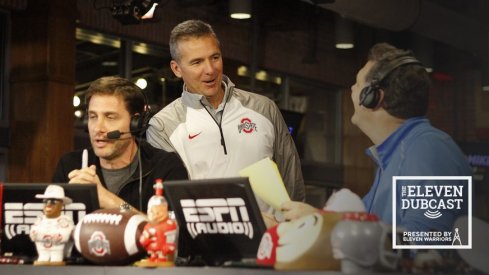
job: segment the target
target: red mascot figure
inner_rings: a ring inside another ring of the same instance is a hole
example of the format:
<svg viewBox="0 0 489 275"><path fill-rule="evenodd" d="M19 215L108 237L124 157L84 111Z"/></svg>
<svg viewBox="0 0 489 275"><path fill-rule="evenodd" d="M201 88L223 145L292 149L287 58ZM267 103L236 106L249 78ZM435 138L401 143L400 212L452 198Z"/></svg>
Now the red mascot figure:
<svg viewBox="0 0 489 275"><path fill-rule="evenodd" d="M141 244L146 250L150 258L141 261L138 265L141 266L173 266L174 255L176 248L177 226L176 222L168 217L168 204L163 195L163 185L161 179L157 179L154 186L155 190L155 194L149 199L147 213L149 221L145 226L142 234L139 240Z"/></svg>

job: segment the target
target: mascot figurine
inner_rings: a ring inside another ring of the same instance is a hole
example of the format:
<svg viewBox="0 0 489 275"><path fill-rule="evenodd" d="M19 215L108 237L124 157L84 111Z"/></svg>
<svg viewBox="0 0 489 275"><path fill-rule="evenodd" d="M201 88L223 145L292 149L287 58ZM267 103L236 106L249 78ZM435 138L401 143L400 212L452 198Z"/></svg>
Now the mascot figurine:
<svg viewBox="0 0 489 275"><path fill-rule="evenodd" d="M43 200L44 204L42 217L33 224L30 231L30 238L35 244L39 256L33 265L65 265L64 256L70 252L72 247L72 242L70 242L71 234L74 228L73 220L69 217L61 214L63 206L72 202L71 198L65 197L64 189L58 185L49 185L45 190L44 194L37 194L35 197Z"/></svg>
<svg viewBox="0 0 489 275"><path fill-rule="evenodd" d="M355 273L359 274L371 272L374 265L378 261L379 257L381 240L383 233L383 228L379 222L377 216L366 213L353 212L344 214L341 221L336 225L331 233L331 243L333 251L333 258L341 260L341 269L342 273Z"/></svg>
<svg viewBox="0 0 489 275"><path fill-rule="evenodd" d="M268 229L263 236L257 254L257 263L263 265L273 265L276 270L340 270L340 261L334 259L330 241L330 234L337 222L341 221L342 215L339 213L329 212L331 213L314 213L293 221L281 223L278 225Z"/></svg>
<svg viewBox="0 0 489 275"><path fill-rule="evenodd" d="M363 203L359 197L347 189L342 189L331 196L323 210L302 217L295 220L284 222L268 229L263 236L257 254L257 263L262 265L271 266L278 270L340 270L344 273L354 273L361 274L369 272L377 265L384 269L395 270L400 255L386 252L384 248L390 228L382 225L376 216L366 213Z"/></svg>
<svg viewBox="0 0 489 275"><path fill-rule="evenodd" d="M154 186L155 190L155 194L149 199L147 213L149 221L145 226L139 240L140 244L145 248L149 256L149 258L142 260L136 264L137 266L150 267L174 266L174 254L176 250L177 230L177 226L176 222L168 217L168 204L163 195L163 184L161 179L157 179Z"/></svg>

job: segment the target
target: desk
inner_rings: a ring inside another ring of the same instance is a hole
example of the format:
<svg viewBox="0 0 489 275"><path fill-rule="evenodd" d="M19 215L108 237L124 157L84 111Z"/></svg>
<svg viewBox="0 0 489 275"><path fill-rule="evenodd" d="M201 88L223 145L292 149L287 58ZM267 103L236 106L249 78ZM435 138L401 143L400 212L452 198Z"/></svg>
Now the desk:
<svg viewBox="0 0 489 275"><path fill-rule="evenodd" d="M0 274L5 275L157 275L163 275L167 274L172 275L222 275L226 274L241 275L273 275L286 273L288 275L297 275L301 274L308 275L326 275L340 275L343 273L337 272L313 271L304 271L282 272L269 269L243 268L197 267L185 267L163 268L157 268L151 269L128 266L79 266L81 265L52 267L44 266L22 265L0 265Z"/></svg>

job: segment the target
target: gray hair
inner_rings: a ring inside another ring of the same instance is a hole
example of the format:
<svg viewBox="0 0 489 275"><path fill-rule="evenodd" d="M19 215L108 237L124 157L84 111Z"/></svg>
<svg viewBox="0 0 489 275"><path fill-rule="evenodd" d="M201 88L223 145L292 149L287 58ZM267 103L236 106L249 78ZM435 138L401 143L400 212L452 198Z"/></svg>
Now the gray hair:
<svg viewBox="0 0 489 275"><path fill-rule="evenodd" d="M179 61L180 57L180 53L178 51L178 43L182 40L190 38L197 38L207 36L211 36L215 38L220 46L220 43L214 31L210 25L200 20L187 20L175 26L171 32L170 37L169 43L171 56L174 61Z"/></svg>

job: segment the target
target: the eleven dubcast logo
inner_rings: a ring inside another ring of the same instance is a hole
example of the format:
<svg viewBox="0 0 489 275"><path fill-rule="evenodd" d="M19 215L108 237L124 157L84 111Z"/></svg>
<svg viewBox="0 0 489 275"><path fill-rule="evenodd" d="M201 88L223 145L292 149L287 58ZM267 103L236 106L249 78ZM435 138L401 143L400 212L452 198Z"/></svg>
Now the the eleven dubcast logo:
<svg viewBox="0 0 489 275"><path fill-rule="evenodd" d="M400 213L411 212L407 215L419 215L416 219L424 219L425 224L437 224L453 220L452 214L458 212L470 216L471 211L471 177L394 177L393 184L395 193L397 183L400 187L400 194L393 196L394 200L399 199ZM401 237L401 243L410 244L394 247L395 248L415 248L420 245L428 245L434 248L468 248L469 236L467 233L469 227L467 224L464 228L462 237L458 227L456 227L449 231L403 231ZM397 225L395 224L396 215L393 215L393 226ZM393 203L393 212L396 213L396 204ZM471 218L467 219L470 223ZM423 181L422 185L419 180Z"/></svg>

